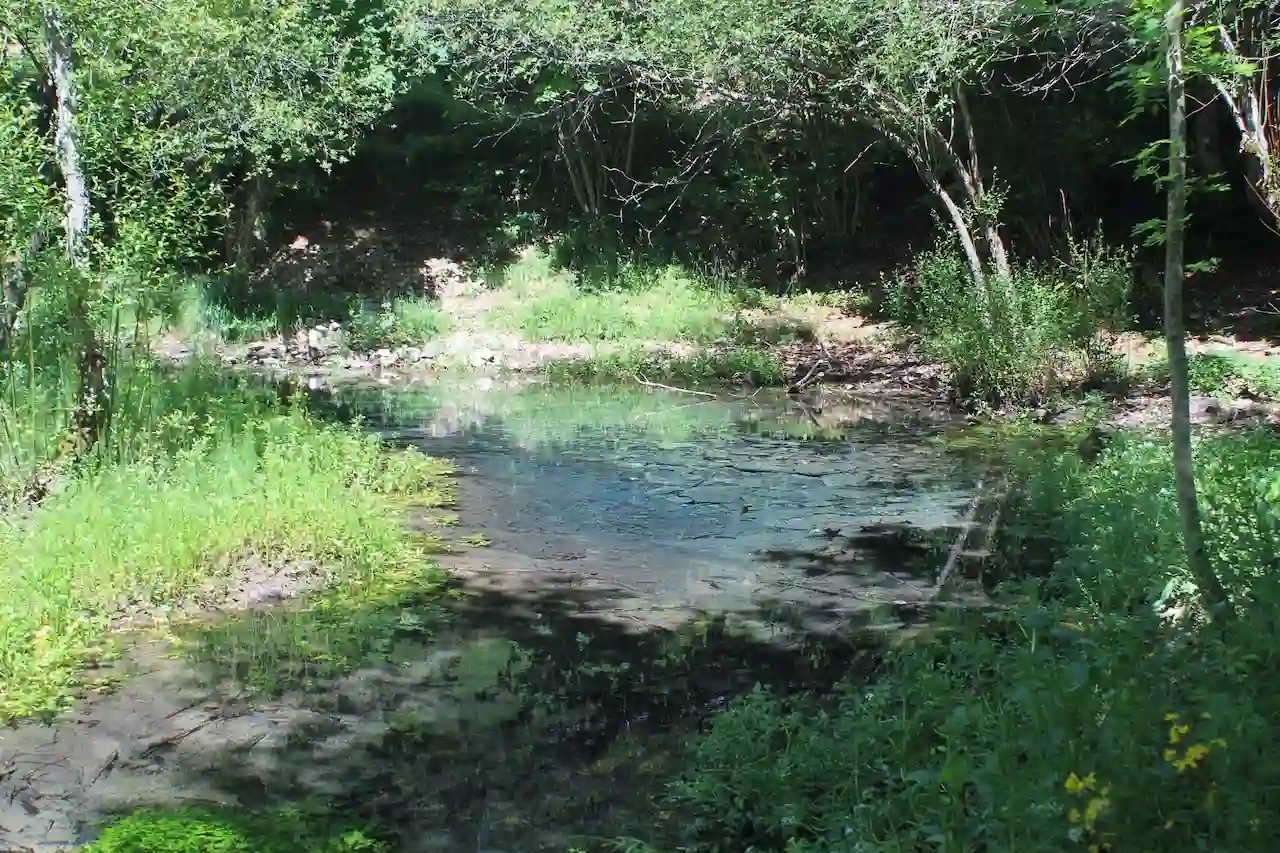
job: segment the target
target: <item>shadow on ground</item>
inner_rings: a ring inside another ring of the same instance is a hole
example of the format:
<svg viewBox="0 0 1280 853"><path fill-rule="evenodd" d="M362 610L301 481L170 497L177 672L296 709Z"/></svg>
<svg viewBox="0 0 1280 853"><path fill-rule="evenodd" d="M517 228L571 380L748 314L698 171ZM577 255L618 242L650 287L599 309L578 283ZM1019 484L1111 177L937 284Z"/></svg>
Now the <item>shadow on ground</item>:
<svg viewBox="0 0 1280 853"><path fill-rule="evenodd" d="M92 839L98 819L149 808L213 807L238 814L314 808L325 819L363 826L401 851L541 851L600 848L607 838L630 837L661 844L676 841L678 822L661 804L663 785L679 772L682 743L732 697L761 683L782 690L820 690L846 675L870 675L879 656L875 642L844 638L774 640L738 634L722 621L707 617L675 632L599 610L593 594L565 577L515 592L479 591L455 584L445 591L404 595L376 606L352 611L323 601L246 612L136 647L126 659L133 673L118 691L86 701L79 711L51 726L25 725L4 734L0 762L0 850L45 848Z"/></svg>

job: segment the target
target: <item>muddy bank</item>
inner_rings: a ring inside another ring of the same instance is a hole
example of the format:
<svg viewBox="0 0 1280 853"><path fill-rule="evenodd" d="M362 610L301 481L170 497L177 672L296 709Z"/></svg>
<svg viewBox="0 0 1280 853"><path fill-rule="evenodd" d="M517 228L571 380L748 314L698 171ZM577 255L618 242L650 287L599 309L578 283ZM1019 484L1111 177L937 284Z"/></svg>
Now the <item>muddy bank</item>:
<svg viewBox="0 0 1280 853"><path fill-rule="evenodd" d="M196 630L182 632L185 651L163 642L140 643L126 656L127 681L113 694L94 698L51 725L25 724L0 735L0 850L66 849L94 838L96 820L144 807L206 806L255 809L323 802L329 811L367 823L403 851L559 851L617 835L661 841L668 830L651 802L678 767L682 740L734 695L760 681L783 689L820 686L874 664L875 650L809 641L802 648L750 643L711 626L694 633L671 634L591 616L609 605L596 603L590 591L548 583L519 590L459 590L442 611L438 602L399 602L399 627L377 633L388 649L358 662L334 678L297 678L305 650L283 646L254 652L256 676L277 668L276 689L252 688L243 654ZM289 617L262 612L240 616L249 635L262 631L257 621Z"/></svg>

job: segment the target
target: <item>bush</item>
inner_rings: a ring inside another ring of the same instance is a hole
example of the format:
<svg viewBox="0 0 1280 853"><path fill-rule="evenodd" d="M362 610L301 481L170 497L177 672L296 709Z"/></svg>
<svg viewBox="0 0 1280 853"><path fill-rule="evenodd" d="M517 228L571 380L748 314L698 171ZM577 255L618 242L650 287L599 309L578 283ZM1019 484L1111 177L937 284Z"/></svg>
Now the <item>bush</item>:
<svg viewBox="0 0 1280 853"><path fill-rule="evenodd" d="M1051 268L1017 270L1007 283L991 277L982 290L975 286L961 254L950 248L939 248L918 257L911 280L901 279L889 285L889 313L895 320L919 330L923 352L949 367L956 395L966 403L991 406L1039 403L1066 385L1112 370L1114 362L1104 333L1120 329L1131 282L1128 254L1091 243L1073 244L1067 258Z"/></svg>
<svg viewBox="0 0 1280 853"><path fill-rule="evenodd" d="M1151 619L1068 623L1065 612L1029 608L1007 626L1002 640L974 627L960 627L945 646L909 648L894 655L880 681L870 688L848 685L828 710L803 709L761 692L735 703L696 746L692 770L672 788L673 804L691 814L691 846L706 851L862 851L985 850L991 853L1059 853L1064 850L1269 850L1280 824L1280 766L1273 728L1280 706L1274 686L1275 641L1246 626L1220 639L1178 644Z"/></svg>
<svg viewBox="0 0 1280 853"><path fill-rule="evenodd" d="M1197 393L1228 397L1248 397L1265 400L1280 400L1280 369L1268 362L1233 353L1196 353L1188 356L1188 367L1191 389ZM1147 378L1164 383L1169 381L1168 361L1161 357L1146 367Z"/></svg>
<svg viewBox="0 0 1280 853"><path fill-rule="evenodd" d="M1173 484L1171 452L1167 440L1158 436L1118 435L1093 465L1086 465L1075 455L1032 454L1020 461L1023 504L1014 522L1005 528L1003 550L1016 565L1028 553L1048 554L1060 592L1098 614L1129 612L1161 601L1172 606L1192 600L1194 588L1185 564ZM1214 565L1236 597L1246 596L1264 573L1275 570L1280 542L1280 442L1270 430L1225 435L1197 441L1198 488L1206 539Z"/></svg>

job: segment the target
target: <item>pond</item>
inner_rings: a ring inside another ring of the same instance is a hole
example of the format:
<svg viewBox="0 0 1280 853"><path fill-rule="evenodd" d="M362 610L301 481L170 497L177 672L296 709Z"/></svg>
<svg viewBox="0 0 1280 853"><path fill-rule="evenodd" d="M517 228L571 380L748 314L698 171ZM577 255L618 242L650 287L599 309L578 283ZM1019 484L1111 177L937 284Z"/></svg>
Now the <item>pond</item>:
<svg viewBox="0 0 1280 853"><path fill-rule="evenodd" d="M662 807L661 791L679 774L684 746L733 697L760 684L780 691L823 691L841 679L871 674L887 632L914 620L936 595L937 570L984 472L977 460L949 449L957 425L943 412L831 395L798 400L760 393L686 393L650 387L548 387L475 380L393 388L348 387L315 395L321 412L363 420L390 440L458 461L457 512L421 512L413 521L448 545L440 558L456 575L450 595L410 589L385 601L354 606L305 600L256 609L139 644L123 658L123 685L48 725L27 724L0 734L0 849L64 849L93 837L100 818L144 808L213 807L231 815L262 808L321 809L317 820L342 819L373 827L401 853L544 853L605 849L619 836L676 846L681 822Z"/></svg>
<svg viewBox="0 0 1280 853"><path fill-rule="evenodd" d="M752 625L786 615L809 631L847 628L929 601L945 556L924 544L954 537L983 472L972 456L952 452L947 437L958 425L945 413L887 401L871 401L836 395L799 401L770 392L700 395L639 386L509 387L485 379L461 389L447 385L390 391L350 390L332 401L366 417L370 426L392 441L457 460L462 469L460 526L492 544L486 553L455 561L457 571L488 574L490 582L511 584L529 574L571 575L581 587L595 589L615 614L668 628L701 613L731 614Z"/></svg>

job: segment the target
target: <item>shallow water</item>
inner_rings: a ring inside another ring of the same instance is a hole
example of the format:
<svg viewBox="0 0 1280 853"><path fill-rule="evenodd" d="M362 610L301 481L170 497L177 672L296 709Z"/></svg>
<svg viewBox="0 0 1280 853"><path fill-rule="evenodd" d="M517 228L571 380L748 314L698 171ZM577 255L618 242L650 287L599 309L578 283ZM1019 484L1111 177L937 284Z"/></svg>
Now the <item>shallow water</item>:
<svg viewBox="0 0 1280 853"><path fill-rule="evenodd" d="M634 617L666 625L697 612L732 613L752 620L781 609L800 614L806 627L835 627L867 619L883 605L919 603L929 600L942 559L935 551L909 547L867 548L867 529L905 528L921 539L939 539L958 524L977 489L980 472L973 460L948 451L944 438L956 424L944 414L894 403L834 396L802 402L767 393L703 396L637 386L509 388L490 381L463 389L446 385L393 392L347 392L336 399L367 415L370 425L391 440L458 460L467 475L462 482L462 527L491 541L503 560L472 557L458 566L517 562L528 571L555 569L589 579L598 587L615 586L614 604Z"/></svg>
<svg viewBox="0 0 1280 853"><path fill-rule="evenodd" d="M875 666L877 644L858 628L900 625L933 598L940 557L934 544L948 542L981 474L978 464L947 451L951 420L939 413L833 397L797 402L761 394L706 396L639 387L521 388L483 381L396 389L347 388L316 401L333 415L365 415L369 426L392 439L460 462L456 524L432 511L416 522L451 545L442 558L457 574L456 596L411 591L377 604L318 606L304 600L242 612L181 629L182 646L145 642L124 657L124 685L51 722L0 731L0 849L59 849L94 837L99 819L141 808L210 806L237 811L322 802L328 812L374 826L402 853L533 853L617 849L607 840L626 835L671 848L680 843L678 821L664 819L658 797L680 770L683 743L736 695L760 683L778 690L818 690ZM864 527L900 521L896 534L865 536Z"/></svg>

